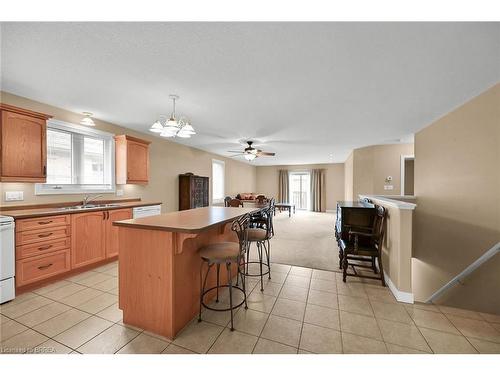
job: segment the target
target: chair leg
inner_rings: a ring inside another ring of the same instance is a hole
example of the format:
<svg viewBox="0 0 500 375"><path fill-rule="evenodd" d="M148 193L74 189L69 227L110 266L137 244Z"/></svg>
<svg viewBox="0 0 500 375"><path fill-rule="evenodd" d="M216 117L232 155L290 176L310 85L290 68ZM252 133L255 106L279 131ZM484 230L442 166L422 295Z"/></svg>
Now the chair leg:
<svg viewBox="0 0 500 375"><path fill-rule="evenodd" d="M375 274L377 274L378 270L377 272L376 262L375 261L376 257L372 257L372 268Z"/></svg>
<svg viewBox="0 0 500 375"><path fill-rule="evenodd" d="M239 264L238 267L237 271L239 275L241 278L242 287L244 296L244 299L245 309L248 309L247 303L246 284L245 275L241 272L241 268ZM237 278L238 280L238 277Z"/></svg>
<svg viewBox="0 0 500 375"><path fill-rule="evenodd" d="M271 271L270 254L270 242L268 238L267 243L266 250L266 254L268 269L268 279L271 280Z"/></svg>
<svg viewBox="0 0 500 375"><path fill-rule="evenodd" d="M379 270L381 278L382 286L386 286L384 273L383 271L382 258L380 253L379 252L378 258Z"/></svg>
<svg viewBox="0 0 500 375"><path fill-rule="evenodd" d="M260 276L261 292L264 291L263 285L263 281L262 262L262 244L261 242L257 242L258 252L259 260L260 272Z"/></svg>
<svg viewBox="0 0 500 375"><path fill-rule="evenodd" d="M339 245L339 269L343 269L343 253Z"/></svg>
<svg viewBox="0 0 500 375"><path fill-rule="evenodd" d="M345 252L343 255L342 265L343 267L343 282L345 283L346 281L348 265L347 255Z"/></svg>
<svg viewBox="0 0 500 375"><path fill-rule="evenodd" d="M216 285L216 301L214 302L218 303L219 301L219 295L220 277L220 264L217 264L216 267L216 278L217 276Z"/></svg>
<svg viewBox="0 0 500 375"><path fill-rule="evenodd" d="M204 262L202 262L200 268L200 290L199 311L199 315L198 322L202 321L201 315L202 317L202 308L203 298L207 280L208 279L208 275L212 266L211 264L208 264L207 272L206 272L204 280L203 279L203 266Z"/></svg>
<svg viewBox="0 0 500 375"><path fill-rule="evenodd" d="M227 262L226 265L228 277L229 291L230 306L231 322L231 331L234 331L233 320L233 305L232 286L232 282L231 267L231 263Z"/></svg>

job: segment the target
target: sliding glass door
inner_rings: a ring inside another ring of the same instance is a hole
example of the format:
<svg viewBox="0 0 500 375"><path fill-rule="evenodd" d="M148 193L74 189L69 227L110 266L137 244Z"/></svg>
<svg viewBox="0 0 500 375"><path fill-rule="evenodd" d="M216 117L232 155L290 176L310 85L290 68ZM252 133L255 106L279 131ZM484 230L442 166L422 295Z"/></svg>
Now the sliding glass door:
<svg viewBox="0 0 500 375"><path fill-rule="evenodd" d="M291 202L296 205L296 209L303 210L310 210L310 172L290 172L290 194Z"/></svg>

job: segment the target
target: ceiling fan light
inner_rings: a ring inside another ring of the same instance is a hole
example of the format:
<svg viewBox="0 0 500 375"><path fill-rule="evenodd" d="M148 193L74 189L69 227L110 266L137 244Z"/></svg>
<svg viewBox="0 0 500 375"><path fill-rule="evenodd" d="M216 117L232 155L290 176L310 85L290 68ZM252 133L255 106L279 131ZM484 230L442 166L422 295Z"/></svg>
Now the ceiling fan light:
<svg viewBox="0 0 500 375"><path fill-rule="evenodd" d="M250 153L248 153L244 155L244 157L247 161L251 161L255 159L256 158L256 154Z"/></svg>
<svg viewBox="0 0 500 375"><path fill-rule="evenodd" d="M157 133L161 133L163 131L163 127L161 123L158 121L156 121L151 127L149 130L152 132Z"/></svg>
<svg viewBox="0 0 500 375"><path fill-rule="evenodd" d="M88 112L83 112L84 116L80 122L81 125L87 126L91 126L91 127L95 126L95 124L91 117L92 115L92 113Z"/></svg>

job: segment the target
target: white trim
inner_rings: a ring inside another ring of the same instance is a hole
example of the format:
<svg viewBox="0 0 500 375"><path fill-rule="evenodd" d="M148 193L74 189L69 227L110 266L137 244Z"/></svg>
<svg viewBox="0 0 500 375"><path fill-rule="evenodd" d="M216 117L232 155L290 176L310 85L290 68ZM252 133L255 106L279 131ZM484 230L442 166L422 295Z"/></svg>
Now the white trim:
<svg viewBox="0 0 500 375"><path fill-rule="evenodd" d="M390 290L398 302L400 302L412 304L414 303L414 297L413 293L405 292L398 290L386 272L384 270L384 275L385 281Z"/></svg>
<svg viewBox="0 0 500 375"><path fill-rule="evenodd" d="M401 155L401 159L400 168L401 172L400 179L400 184L401 196L405 196L404 185L405 187L405 162L407 159L410 160L415 160L415 159L414 155Z"/></svg>
<svg viewBox="0 0 500 375"><path fill-rule="evenodd" d="M413 210L418 206L415 204L388 198L382 196L368 195L364 195L360 194L359 196L358 194L359 199L367 198L369 199L373 199L381 201L388 206L404 210Z"/></svg>
<svg viewBox="0 0 500 375"><path fill-rule="evenodd" d="M107 148L105 155L108 155L109 164L111 179L109 184L95 185L67 184L57 184L35 183L35 195L53 195L76 194L89 194L104 193L113 194L116 192L115 173L115 147L114 134L95 129L91 127L84 126L53 119L47 121L47 129L53 129L71 133L80 134L84 136L93 137L101 139L105 142L105 148ZM90 186L95 186L94 190ZM109 186L109 188L104 187Z"/></svg>

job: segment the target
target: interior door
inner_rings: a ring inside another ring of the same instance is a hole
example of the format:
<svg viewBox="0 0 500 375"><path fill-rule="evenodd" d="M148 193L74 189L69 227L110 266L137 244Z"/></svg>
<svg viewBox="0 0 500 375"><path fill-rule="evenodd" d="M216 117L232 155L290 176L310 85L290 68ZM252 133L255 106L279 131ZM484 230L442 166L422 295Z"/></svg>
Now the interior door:
<svg viewBox="0 0 500 375"><path fill-rule="evenodd" d="M116 210L111 210L107 211L106 222L106 258L110 258L119 255L119 246L118 227L111 225L115 221L124 220L132 218L132 209L118 209Z"/></svg>
<svg viewBox="0 0 500 375"><path fill-rule="evenodd" d="M105 259L106 255L105 250L105 233L106 235L105 221L106 213L102 211L91 212L71 215L72 224L71 243L72 241L71 262L72 268L81 267Z"/></svg>
<svg viewBox="0 0 500 375"><path fill-rule="evenodd" d="M291 202L295 205L296 209L305 210L310 210L310 172L291 172L290 175L290 182L289 180Z"/></svg>

